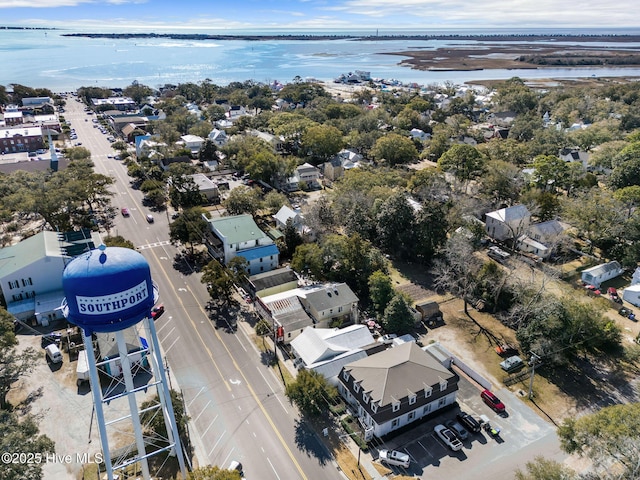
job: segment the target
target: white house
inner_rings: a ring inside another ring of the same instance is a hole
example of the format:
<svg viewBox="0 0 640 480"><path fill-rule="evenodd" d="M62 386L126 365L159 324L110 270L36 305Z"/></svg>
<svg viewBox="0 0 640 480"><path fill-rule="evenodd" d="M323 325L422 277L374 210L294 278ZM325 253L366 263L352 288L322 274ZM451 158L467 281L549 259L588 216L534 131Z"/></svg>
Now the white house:
<svg viewBox="0 0 640 480"><path fill-rule="evenodd" d="M189 176L194 182L198 188L200 192L205 196L208 202L217 202L220 198L220 193L218 187L218 185L205 175L200 173L189 175Z"/></svg>
<svg viewBox="0 0 640 480"><path fill-rule="evenodd" d="M227 119L231 120L232 121L243 116L247 115L247 112L244 106L234 105L235 106L230 106L228 110L225 115Z"/></svg>
<svg viewBox="0 0 640 480"><path fill-rule="evenodd" d="M417 139L421 141L423 141L427 140L431 138L431 134L427 133L422 130L417 128L413 128L410 132L412 139Z"/></svg>
<svg viewBox="0 0 640 480"><path fill-rule="evenodd" d="M379 347L380 343L376 342L367 326L359 324L348 326L344 328L334 328L330 329L306 327L303 332L291 342L291 346L294 359L294 365L299 369L312 370L323 375L331 385L338 386L338 373L345 365L366 357L367 353L365 347L370 346Z"/></svg>
<svg viewBox="0 0 640 480"><path fill-rule="evenodd" d="M517 238L527 231L530 221L530 213L524 204L514 206L487 213L486 216L485 228L488 236L498 241L502 241Z"/></svg>
<svg viewBox="0 0 640 480"><path fill-rule="evenodd" d="M217 128L215 128L209 133L208 138L218 147L222 147L228 143L228 137L225 131Z"/></svg>
<svg viewBox="0 0 640 480"><path fill-rule="evenodd" d="M295 191L299 189L299 184L303 183L307 185L307 187L319 186L320 170L316 167L308 163L304 163L304 164L297 166L292 176L288 178L284 187L289 191Z"/></svg>
<svg viewBox="0 0 640 480"><path fill-rule="evenodd" d="M269 145L270 145L274 153L278 153L278 152L282 151L283 146L283 142L282 137L270 134L270 133L260 131L255 129L248 132L254 136L259 138Z"/></svg>
<svg viewBox="0 0 640 480"><path fill-rule="evenodd" d="M347 403L353 407L361 425L375 436L382 437L456 402L459 376L446 368L431 354L423 350L414 342L407 342L348 364L344 366L339 375L338 390Z"/></svg>
<svg viewBox="0 0 640 480"><path fill-rule="evenodd" d="M279 251L273 240L260 230L250 214L212 218L203 213L203 217L209 224L212 233L206 236L207 244L210 251L214 256L223 260L225 266L233 257L242 256L248 261L249 265L248 273L251 275L272 270L278 266L279 260Z"/></svg>
<svg viewBox="0 0 640 480"><path fill-rule="evenodd" d="M52 321L64 318L61 309L62 301L65 297L62 287L62 273L67 263L76 256L97 246L102 243L98 233L87 230L77 232L62 233L45 231L23 240L17 244L0 249L0 289L7 305L7 311L19 319L25 321L35 317L38 324L46 326Z"/></svg>
<svg viewBox="0 0 640 480"><path fill-rule="evenodd" d="M184 141L185 148L189 149L192 154L197 154L199 151L204 140L202 137L194 135L185 135L181 136L182 143Z"/></svg>
<svg viewBox="0 0 640 480"><path fill-rule="evenodd" d="M334 181L343 176L344 172L353 168L359 167L363 157L357 152L347 149L343 149L335 156L330 160L322 165L324 175L329 181Z"/></svg>
<svg viewBox="0 0 640 480"><path fill-rule="evenodd" d="M576 162L581 164L584 170L587 170L590 153L577 148L561 148L558 155L560 159L564 160L566 162Z"/></svg>
<svg viewBox="0 0 640 480"><path fill-rule="evenodd" d="M281 230L285 228L288 220L290 220L295 229L301 230L303 227L303 218L302 214L298 211L294 210L284 204L277 213L273 217L276 223L276 228L281 229Z"/></svg>
<svg viewBox="0 0 640 480"><path fill-rule="evenodd" d="M527 233L518 238L518 249L525 252L531 253L545 259L549 257L561 239L566 228L562 223L557 220L550 220L543 222L530 224Z"/></svg>
<svg viewBox="0 0 640 480"><path fill-rule="evenodd" d="M622 274L625 271L617 261L614 261L599 265L586 269L581 272L581 279L583 283L599 288L602 283L618 276Z"/></svg>

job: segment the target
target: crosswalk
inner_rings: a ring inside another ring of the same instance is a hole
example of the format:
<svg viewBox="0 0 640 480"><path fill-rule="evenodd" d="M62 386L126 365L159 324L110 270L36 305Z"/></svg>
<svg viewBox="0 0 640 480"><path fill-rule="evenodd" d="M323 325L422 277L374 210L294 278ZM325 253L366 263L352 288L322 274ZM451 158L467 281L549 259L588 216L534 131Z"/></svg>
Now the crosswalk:
<svg viewBox="0 0 640 480"><path fill-rule="evenodd" d="M168 239L164 241L154 242L149 244L136 246L136 250L142 250L159 247L165 246L170 244L171 243Z"/></svg>

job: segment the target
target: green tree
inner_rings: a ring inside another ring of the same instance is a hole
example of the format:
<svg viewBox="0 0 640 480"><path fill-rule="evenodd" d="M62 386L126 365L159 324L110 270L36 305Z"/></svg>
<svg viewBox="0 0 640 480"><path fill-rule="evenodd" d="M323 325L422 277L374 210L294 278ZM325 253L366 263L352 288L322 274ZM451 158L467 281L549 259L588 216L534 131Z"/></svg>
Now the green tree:
<svg viewBox="0 0 640 480"><path fill-rule="evenodd" d="M623 204L627 209L627 218L629 218L634 210L640 203L640 186L636 185L628 186L614 192L613 195L615 199Z"/></svg>
<svg viewBox="0 0 640 480"><path fill-rule="evenodd" d="M282 256L284 259L288 259L292 257L297 247L303 243L303 239L298 231L298 229L293 223L291 218L287 219L283 233L282 242L284 247L281 251Z"/></svg>
<svg viewBox="0 0 640 480"><path fill-rule="evenodd" d="M294 271L299 272L305 275L309 275L314 278L320 280L324 278L323 272L324 264L321 247L316 243L301 244L296 248L291 261L291 267Z"/></svg>
<svg viewBox="0 0 640 480"><path fill-rule="evenodd" d="M342 132L335 127L328 125L318 125L307 128L301 139L302 147L306 155L310 157L312 163L317 165L326 161L337 154L343 147Z"/></svg>
<svg viewBox="0 0 640 480"><path fill-rule="evenodd" d="M538 103L538 97L534 90L527 86L521 78L514 77L496 86L497 94L494 98L494 103L500 107L507 110L511 110L517 113L525 113L534 110Z"/></svg>
<svg viewBox="0 0 640 480"><path fill-rule="evenodd" d="M385 309L382 318L382 324L385 330L390 333L395 333L401 335L411 332L415 325L415 321L406 300L402 295L396 294L391 300Z"/></svg>
<svg viewBox="0 0 640 480"><path fill-rule="evenodd" d="M42 461L9 462L3 461L2 469L2 480L18 480L43 478L43 466L48 455L54 454L55 448L54 442L45 435L40 434L38 425L34 416L30 415L20 416L16 412L0 409L0 446L0 451L4 454L25 454L34 455L33 459L42 458Z"/></svg>
<svg viewBox="0 0 640 480"><path fill-rule="evenodd" d="M135 80L130 86L123 88L123 95L132 99L136 104L140 104L145 101L147 97L151 96L154 92L152 88L145 85L140 84Z"/></svg>
<svg viewBox="0 0 640 480"><path fill-rule="evenodd" d="M198 159L202 162L207 162L216 159L216 154L217 148L214 142L207 138L202 144L198 153Z"/></svg>
<svg viewBox="0 0 640 480"><path fill-rule="evenodd" d="M171 206L175 209L184 208L182 209L187 209L200 206L206 203L206 196L201 192L199 187L192 176L179 174L172 174L168 182L169 188L169 197Z"/></svg>
<svg viewBox="0 0 640 480"><path fill-rule="evenodd" d="M228 263L227 268L232 277L233 281L236 285L243 285L247 280L249 269L249 263L245 257L239 255L232 258Z"/></svg>
<svg viewBox="0 0 640 480"><path fill-rule="evenodd" d="M204 210L199 207L194 207L183 211L169 226L169 232L171 241L181 243L188 246L189 250L193 254L195 245L202 244L209 226L207 222L202 216Z"/></svg>
<svg viewBox="0 0 640 480"><path fill-rule="evenodd" d="M238 215L247 213L253 215L255 215L261 204L261 193L259 189L255 188L251 188L244 186L240 186L233 189L222 203L229 215Z"/></svg>
<svg viewBox="0 0 640 480"><path fill-rule="evenodd" d="M119 235L115 236L108 236L104 237L104 244L107 246L114 246L132 249L133 250L135 249L135 245L130 241Z"/></svg>
<svg viewBox="0 0 640 480"><path fill-rule="evenodd" d="M155 441L161 444L167 444L167 429L163 415L160 410L160 401L157 394L152 398L142 403L140 408L142 412L141 417L142 423L146 425L147 431L155 436ZM179 435L181 439L187 438L187 425L189 418L185 411L183 398L181 393L175 390L170 390L170 397L178 430Z"/></svg>
<svg viewBox="0 0 640 480"><path fill-rule="evenodd" d="M378 315L379 319L383 315L387 306L395 295L395 291L390 277L382 271L378 270L370 275L368 280L370 299L374 310Z"/></svg>
<svg viewBox="0 0 640 480"><path fill-rule="evenodd" d="M234 279L227 269L217 260L212 260L202 269L201 283L205 284L210 297L213 302L218 303L228 302L231 298L234 290Z"/></svg>
<svg viewBox="0 0 640 480"><path fill-rule="evenodd" d="M526 463L526 472L519 469L515 472L515 480L577 480L578 478L575 472L561 463L554 460L548 460L541 456L537 456L534 460Z"/></svg>
<svg viewBox="0 0 640 480"><path fill-rule="evenodd" d="M478 149L471 145L463 144L455 144L441 156L438 161L438 167L443 171L452 173L455 177L466 185L469 181L479 177L483 172L485 168L486 160L484 156Z"/></svg>
<svg viewBox="0 0 640 480"><path fill-rule="evenodd" d="M383 251L396 256L401 259L406 259L414 255L415 237L415 219L413 209L409 203L404 192L398 192L387 199L380 207L376 220L376 243Z"/></svg>
<svg viewBox="0 0 640 480"><path fill-rule="evenodd" d="M597 472L607 478L620 478L632 480L640 475L640 403L631 403L605 407L594 413L575 418L570 417L564 420L557 432L560 439L562 449L566 452L589 458L594 466ZM608 475L616 471L615 477Z"/></svg>
<svg viewBox="0 0 640 480"><path fill-rule="evenodd" d="M419 155L414 143L408 138L395 133L390 133L377 140L370 153L376 161L392 166L400 164L410 163L417 160Z"/></svg>
<svg viewBox="0 0 640 480"><path fill-rule="evenodd" d="M265 194L263 200L262 208L268 210L270 214L274 214L279 211L282 206L287 205L289 202L286 196L282 193L275 190L272 190Z"/></svg>
<svg viewBox="0 0 640 480"><path fill-rule="evenodd" d="M321 374L313 370L299 370L295 381L288 384L285 391L287 396L305 415L314 416L318 416L326 412L328 406L333 403L338 394L337 389L328 383L327 379Z"/></svg>
<svg viewBox="0 0 640 480"><path fill-rule="evenodd" d="M549 190L554 193L558 188L562 188L566 186L568 171L567 163L556 155L539 155L534 158L533 167L535 171L534 178L534 182L537 187L545 190Z"/></svg>

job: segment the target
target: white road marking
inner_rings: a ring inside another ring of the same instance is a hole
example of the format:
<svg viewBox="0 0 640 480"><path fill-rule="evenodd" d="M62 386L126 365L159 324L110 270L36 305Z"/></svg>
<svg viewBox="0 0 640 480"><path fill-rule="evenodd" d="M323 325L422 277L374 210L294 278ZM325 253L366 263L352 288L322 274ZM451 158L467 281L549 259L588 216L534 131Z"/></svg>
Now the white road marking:
<svg viewBox="0 0 640 480"><path fill-rule="evenodd" d="M193 419L193 423L196 423L200 416L201 416L211 403L211 399L202 409L200 413Z"/></svg>
<svg viewBox="0 0 640 480"><path fill-rule="evenodd" d="M279 480L280 478L272 463L268 457L267 458L267 459L271 467L274 472L274 473Z"/></svg>
<svg viewBox="0 0 640 480"><path fill-rule="evenodd" d="M216 416L205 430L201 435L201 438L203 438L211 427L215 422L217 419L219 415L216 415Z"/></svg>
<svg viewBox="0 0 640 480"><path fill-rule="evenodd" d="M205 389L204 385L199 391L187 405L187 409L190 408L191 405L197 398Z"/></svg>
<svg viewBox="0 0 640 480"><path fill-rule="evenodd" d="M220 436L209 453L208 456L210 456L213 452L222 438L226 432L226 429ZM226 463L226 459L225 458L225 462L222 463Z"/></svg>

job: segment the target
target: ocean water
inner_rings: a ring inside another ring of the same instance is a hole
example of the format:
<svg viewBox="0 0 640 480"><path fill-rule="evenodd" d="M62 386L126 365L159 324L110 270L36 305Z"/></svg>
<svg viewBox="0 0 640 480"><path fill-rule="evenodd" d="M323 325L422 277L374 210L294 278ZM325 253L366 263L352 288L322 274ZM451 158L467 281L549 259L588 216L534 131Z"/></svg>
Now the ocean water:
<svg viewBox="0 0 640 480"><path fill-rule="evenodd" d="M135 81L154 87L170 83L200 82L206 78L219 85L225 85L233 81L254 80L260 82L289 82L296 76L328 81L344 73L357 70L369 71L372 77L397 80L425 85L448 82L459 84L472 80L507 79L516 76L526 79L554 78L605 77L640 77L640 68L574 68L491 70L465 72L447 71L421 71L398 65L403 57L386 53L410 50L428 50L459 45L482 49L485 42L452 39L419 41L413 40L360 41L348 40L288 40L250 41L242 40L204 41L198 40L188 41L163 38L127 39L95 39L80 37L63 37L63 33L80 33L80 29L67 32L60 30L0 30L0 85L16 83L36 88L41 87L57 91L70 91L82 86L125 87ZM493 30L489 31L428 32L384 31L379 34L432 34L507 33ZM178 33L266 34L273 35L311 32L250 32L190 31ZM640 47L640 43L618 42L617 46ZM577 43L558 39L552 43L557 45ZM574 31L565 33L607 33L592 31ZM619 34L637 34L637 31L620 31ZM545 31L520 31L524 35ZM324 34L353 32L312 32ZM377 32L361 32L371 36Z"/></svg>

